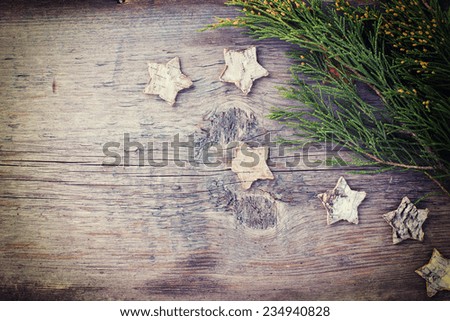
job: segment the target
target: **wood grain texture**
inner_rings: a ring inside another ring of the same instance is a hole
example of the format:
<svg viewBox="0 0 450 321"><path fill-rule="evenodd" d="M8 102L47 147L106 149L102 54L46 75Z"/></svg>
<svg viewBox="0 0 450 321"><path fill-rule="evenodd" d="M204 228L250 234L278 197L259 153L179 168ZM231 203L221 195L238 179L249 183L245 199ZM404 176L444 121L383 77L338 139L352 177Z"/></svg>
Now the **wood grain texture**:
<svg viewBox="0 0 450 321"><path fill-rule="evenodd" d="M153 143L152 152L161 160L163 142L171 142L176 134L183 142L194 133L196 145L236 135L221 129L231 107L237 116L246 110L246 119L236 118L236 128L241 128L240 140L255 135L258 142L266 132L276 136L290 131L265 117L272 106L287 106L291 102L281 99L275 87L289 82L289 61L284 55L290 46L278 41L256 42L238 30L197 31L216 16L230 16L236 12L221 1L129 1L122 6L108 0L85 1L9 2L2 4L0 21L0 299L90 300L94 299L155 300L187 299L238 300L254 299L269 300L427 300L425 281L413 272L429 260L433 247L450 258L450 216L447 198L436 194L419 204L418 208L429 207L430 215L424 226L425 237L423 243L411 240L393 246L391 229L381 215L394 210L406 194L412 201L438 189L423 176L413 172L390 172L374 175L349 174L349 168L317 166L312 161L326 159L327 153L323 146L311 145L307 158L294 167L287 167L285 162L294 159L294 151L287 149L283 156L271 147L270 155L275 181L256 181L248 192L243 191L227 160L219 166L202 163L200 156L181 151L180 160L191 162L180 168L172 160L166 167L137 166L141 148L135 146L129 154L131 166L104 166L103 143L123 141L126 132L132 142ZM224 48L243 49L251 45L257 45L259 61L271 74L256 81L249 96L245 96L234 85L219 82ZM147 61L163 63L176 56L180 57L182 71L193 80L194 86L179 93L173 108L157 97L142 94L148 80ZM340 176L345 176L352 189L365 191L368 195L359 208L359 226L342 222L327 227L326 213L316 195L333 187ZM432 300L450 299L450 292L439 292Z"/></svg>

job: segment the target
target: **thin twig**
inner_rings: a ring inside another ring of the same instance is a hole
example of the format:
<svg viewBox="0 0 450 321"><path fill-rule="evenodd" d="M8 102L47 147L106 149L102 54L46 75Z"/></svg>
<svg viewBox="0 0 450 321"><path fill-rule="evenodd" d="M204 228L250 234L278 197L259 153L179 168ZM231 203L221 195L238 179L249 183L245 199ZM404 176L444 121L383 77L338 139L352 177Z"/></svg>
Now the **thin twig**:
<svg viewBox="0 0 450 321"><path fill-rule="evenodd" d="M430 179L438 186L439 186L442 191L448 196L450 197L450 191L445 188L440 182L429 173L426 171L424 171L425 175Z"/></svg>
<svg viewBox="0 0 450 321"><path fill-rule="evenodd" d="M450 197L450 191L445 188L440 182L429 173L428 174L427 170L433 170L434 168L430 166L419 166L409 165L391 162L385 161L383 161L375 156L368 153L364 153L366 156L381 164L386 165L405 168L407 169L411 169L422 170L428 178L434 182L444 193L445 194Z"/></svg>
<svg viewBox="0 0 450 321"><path fill-rule="evenodd" d="M370 84L372 83L365 82L366 85L374 91L377 96L381 99L383 103L386 103L386 101L384 97L374 84ZM358 72L352 68L351 68L348 66L344 65L344 67L358 77L359 77L360 80L364 79L363 75Z"/></svg>
<svg viewBox="0 0 450 321"><path fill-rule="evenodd" d="M433 170L434 168L435 167L429 166L422 166L410 165L392 162L388 161L384 161L371 154L367 153L364 153L364 155L380 164L398 167L409 169L422 170L424 171L429 170Z"/></svg>
<svg viewBox="0 0 450 321"><path fill-rule="evenodd" d="M422 0L422 2L424 5L428 10L432 10L432 8L428 3L426 0Z"/></svg>

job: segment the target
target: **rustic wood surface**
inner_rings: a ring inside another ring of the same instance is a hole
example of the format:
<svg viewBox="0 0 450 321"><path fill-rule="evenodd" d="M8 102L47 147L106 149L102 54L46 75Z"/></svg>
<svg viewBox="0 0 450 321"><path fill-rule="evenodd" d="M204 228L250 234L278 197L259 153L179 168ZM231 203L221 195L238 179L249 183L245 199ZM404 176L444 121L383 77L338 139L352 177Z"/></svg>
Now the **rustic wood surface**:
<svg viewBox="0 0 450 321"><path fill-rule="evenodd" d="M212 139L226 141L232 134L222 125L228 121L242 127L245 135L270 133L275 137L287 129L265 117L272 106L287 106L290 102L279 97L276 87L289 81L289 61L284 55L290 46L278 41L257 42L238 30L196 31L217 17L235 15L235 9L224 6L222 1L131 1L119 6L113 0L17 2L3 2L0 12L0 297L4 299L37 300L146 299L280 300L427 300L425 281L413 272L429 261L434 247L450 258L450 221L449 200L420 173L395 171L374 175L357 175L342 167L310 166L303 161L293 169L284 164L294 155L277 156L274 147L270 152L275 180L256 181L250 190L244 192L228 163L215 167L200 163L197 155L183 168L170 161L166 167L137 166L139 152L135 146L128 166L104 166L103 143L123 141L124 133L129 133L132 142L154 142L155 156L161 158L162 142L171 142L177 133L182 141L196 133L196 145ZM220 82L224 48L243 49L251 45L257 45L259 61L271 74L257 81L247 97L235 85ZM143 94L148 79L147 62L165 63L175 56L180 57L182 71L193 80L194 86L180 93L173 108L157 97ZM430 192L437 192L419 204L417 208L429 208L430 214L424 225L424 242L408 240L396 245L392 245L392 229L381 216L397 208L405 194L413 201ZM345 176L352 189L366 192L367 196L359 208L359 225L340 222L327 227L326 214L317 194L333 188L340 176ZM308 160L323 160L327 157L324 148L312 146ZM440 292L432 300L450 299L450 292ZM180 159L189 157L183 148Z"/></svg>

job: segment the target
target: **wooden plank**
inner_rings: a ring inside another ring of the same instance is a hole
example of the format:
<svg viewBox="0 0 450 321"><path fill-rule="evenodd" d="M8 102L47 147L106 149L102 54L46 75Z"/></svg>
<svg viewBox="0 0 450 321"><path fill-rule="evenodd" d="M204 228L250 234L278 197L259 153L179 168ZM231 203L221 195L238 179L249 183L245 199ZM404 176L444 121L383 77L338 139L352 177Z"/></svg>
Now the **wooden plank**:
<svg viewBox="0 0 450 321"><path fill-rule="evenodd" d="M311 162L325 159L331 154L319 146L312 146L295 167L289 167L285 162L295 160L294 151L288 149L282 156L274 146L270 152L275 180L256 182L248 192L243 192L225 157L219 167L203 164L199 155L190 156L186 148L180 150L180 159L186 166L176 166L172 153L166 167L138 166L139 151L132 147L128 166L104 166L103 144L118 141L122 146L115 150L123 156L124 134L128 132L131 141L141 143L147 157L151 141L157 161L161 160L163 142L171 142L177 134L183 142L193 133L197 147L211 139L222 139L231 132L221 128L226 119L220 119L215 123L207 116L235 108L255 115L254 127L243 134L262 144L263 136L269 132L274 137L290 131L265 117L272 106L288 106L274 88L289 81L289 61L284 54L290 47L282 42L271 40L256 42L238 30L196 31L218 16L231 16L235 11L219 1L130 1L123 6L104 0L79 3L52 1L43 6L22 1L4 4L0 17L0 296L4 299L125 299L216 299L311 300L318 299L427 300L424 281L413 271L427 262L434 247L450 258L448 198L435 194L418 205L431 209L425 228L425 242L406 241L399 245L392 245L391 229L380 216L397 207L404 194L414 200L438 189L419 173L391 172L374 175L349 174L350 168L312 166ZM260 63L270 72L270 76L256 81L250 95L244 96L234 85L221 83L218 78L223 66L223 47L242 49L256 44ZM327 227L325 212L315 194L331 189L342 174L353 189L366 191L368 195L360 207L360 225L342 223ZM193 88L180 92L174 107L156 97L142 94L148 79L146 61L164 63L176 56L180 57L183 72L194 81ZM450 299L449 293L439 293L434 299ZM341 157L350 158L348 151L340 151Z"/></svg>

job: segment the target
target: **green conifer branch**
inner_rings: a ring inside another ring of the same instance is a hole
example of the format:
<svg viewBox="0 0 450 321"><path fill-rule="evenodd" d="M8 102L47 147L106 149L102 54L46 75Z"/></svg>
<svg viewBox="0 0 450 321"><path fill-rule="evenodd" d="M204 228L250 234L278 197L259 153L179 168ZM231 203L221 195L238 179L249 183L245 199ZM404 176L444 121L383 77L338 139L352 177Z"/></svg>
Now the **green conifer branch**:
<svg viewBox="0 0 450 321"><path fill-rule="evenodd" d="M207 28L228 27L246 27L251 35L259 39L276 38L297 45L298 49L290 55L294 60L291 86L281 89L281 93L287 98L296 102L293 107L273 110L269 117L286 123L295 128L297 135L340 144L385 167L394 167L422 171L450 196L447 187L450 170L450 14L441 8L437 0L401 0L383 1L371 6L352 5L345 0L338 0L333 4L326 4L319 0L302 1L286 0L230 0L226 4L240 7L242 15L235 18L218 18L218 22ZM376 92L383 106L366 102L360 95L359 84L364 84Z"/></svg>

